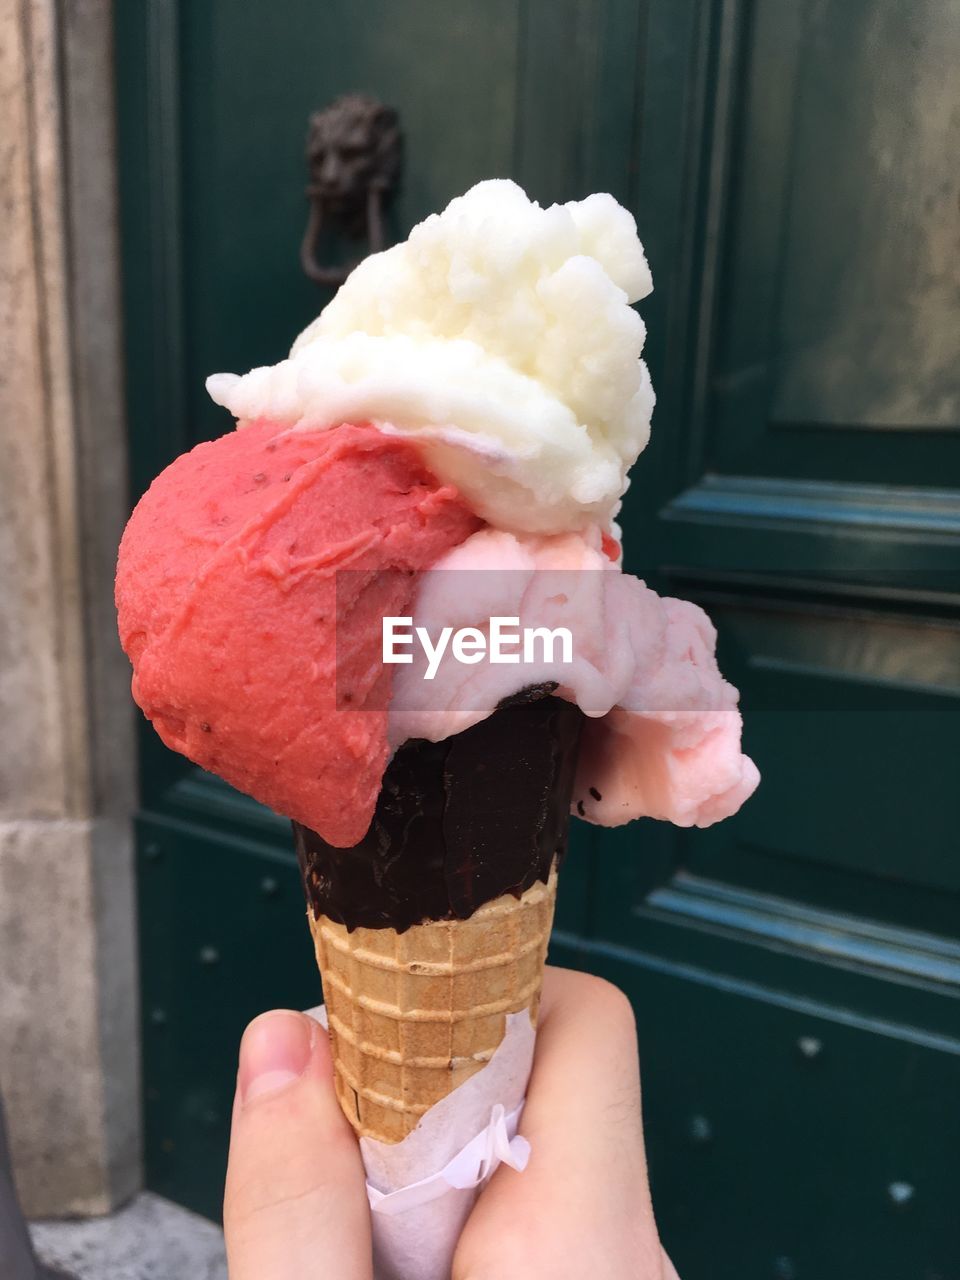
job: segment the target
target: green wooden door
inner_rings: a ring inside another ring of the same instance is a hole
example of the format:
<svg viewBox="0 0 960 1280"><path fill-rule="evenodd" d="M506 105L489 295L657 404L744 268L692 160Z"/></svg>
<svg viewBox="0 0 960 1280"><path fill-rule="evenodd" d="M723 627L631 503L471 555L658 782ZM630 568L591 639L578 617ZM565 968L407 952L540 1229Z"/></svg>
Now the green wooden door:
<svg viewBox="0 0 960 1280"><path fill-rule="evenodd" d="M399 109L406 136L406 182L394 214L396 235L482 176L515 176L543 203L606 188L636 211L657 287L644 309L659 409L625 509L629 566L663 589L701 601L717 622L724 668L743 690L747 745L765 779L740 818L704 833L642 823L612 834L580 827L563 881L553 959L603 972L629 991L639 1019L654 1196L664 1238L685 1280L732 1277L960 1277L957 1095L960 1091L960 863L949 817L958 773L960 467L957 252L960 8L934 0L414 0L276 0L270 4L152 2L117 6L117 55L131 430L137 491L176 453L228 425L202 392L205 373L274 361L326 298L301 276L296 255L305 215L302 151L307 114L342 92L368 90ZM213 1215L219 1204L236 1042L245 1020L268 1005L314 1003L318 990L286 823L168 754L144 732L139 855L148 1177L151 1187Z"/></svg>

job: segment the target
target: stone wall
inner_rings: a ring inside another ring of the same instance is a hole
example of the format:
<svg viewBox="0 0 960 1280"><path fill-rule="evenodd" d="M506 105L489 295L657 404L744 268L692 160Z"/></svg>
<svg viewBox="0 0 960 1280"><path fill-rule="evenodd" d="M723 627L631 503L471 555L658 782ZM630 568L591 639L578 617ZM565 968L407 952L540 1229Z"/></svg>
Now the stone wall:
<svg viewBox="0 0 960 1280"><path fill-rule="evenodd" d="M0 1083L7 1109L16 1180L29 1217L104 1212L132 1194L141 1179L131 816L135 805L134 740L126 664L116 642L111 593L115 551L126 509L109 0L0 0L0 421L0 725Z"/></svg>

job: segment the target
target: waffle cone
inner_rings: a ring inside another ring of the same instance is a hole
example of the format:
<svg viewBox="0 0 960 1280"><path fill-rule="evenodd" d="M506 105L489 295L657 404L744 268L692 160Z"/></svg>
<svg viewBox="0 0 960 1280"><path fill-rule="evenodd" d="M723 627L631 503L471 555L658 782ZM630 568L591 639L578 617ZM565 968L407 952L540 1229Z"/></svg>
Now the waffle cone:
<svg viewBox="0 0 960 1280"><path fill-rule="evenodd" d="M427 1110L486 1064L504 1037L507 1014L527 1009L535 1023L555 902L556 870L547 883L536 883L518 899L508 894L487 903L466 920L444 920L415 925L401 933L389 928L357 928L352 931L326 917L308 913L324 990L338 1096L342 1109L358 1134L392 1144L403 1140Z"/></svg>

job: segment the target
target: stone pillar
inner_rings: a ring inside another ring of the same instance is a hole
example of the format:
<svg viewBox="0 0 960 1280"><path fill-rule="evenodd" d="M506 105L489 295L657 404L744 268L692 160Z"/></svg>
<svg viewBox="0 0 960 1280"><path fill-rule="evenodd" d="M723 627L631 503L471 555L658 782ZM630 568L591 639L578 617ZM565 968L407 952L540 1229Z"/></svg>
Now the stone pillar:
<svg viewBox="0 0 960 1280"><path fill-rule="evenodd" d="M134 743L127 667L116 641L112 604L114 554L126 511L125 446L121 373L110 0L0 0L0 335L0 585L0 726L0 1085L6 1105L16 1181L28 1217L104 1213L137 1190L141 1174L131 819L135 803Z"/></svg>

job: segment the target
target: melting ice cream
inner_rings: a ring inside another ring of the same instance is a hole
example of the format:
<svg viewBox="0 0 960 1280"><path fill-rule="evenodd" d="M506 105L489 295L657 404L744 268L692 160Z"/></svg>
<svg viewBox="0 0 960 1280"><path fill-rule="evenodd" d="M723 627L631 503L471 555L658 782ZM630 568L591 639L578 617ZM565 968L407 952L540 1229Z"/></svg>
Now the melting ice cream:
<svg viewBox="0 0 960 1280"><path fill-rule="evenodd" d="M631 305L653 287L633 220L609 195L542 210L511 182L484 182L414 229L405 243L365 260L278 366L211 377L207 386L242 427L178 459L155 481L134 512L121 546L116 582L121 638L134 666L133 694L167 744L338 846L354 845L368 828L389 756L411 737L441 741L492 714L502 697L546 681L588 716L573 800L579 816L610 825L644 815L701 827L733 813L757 785L757 770L741 752L737 694L716 669L714 628L695 605L658 596L619 568L615 516L630 467L647 441L653 396L641 355L645 327ZM545 578L560 570L576 582L564 594L566 618L577 622L574 665L446 668L433 683L418 682L416 667L384 668L380 661L383 616L411 613L426 626L479 625L495 613L548 625L553 607ZM335 579L342 569L355 570L347 597L338 595ZM447 589L471 573L476 590Z"/></svg>

